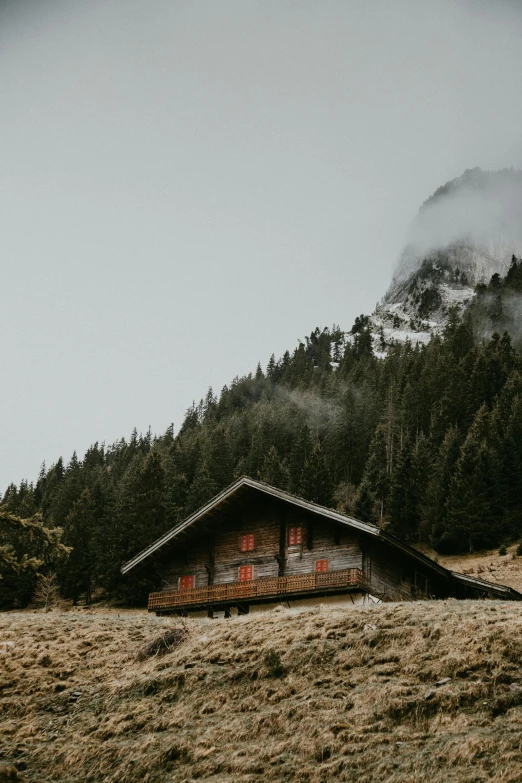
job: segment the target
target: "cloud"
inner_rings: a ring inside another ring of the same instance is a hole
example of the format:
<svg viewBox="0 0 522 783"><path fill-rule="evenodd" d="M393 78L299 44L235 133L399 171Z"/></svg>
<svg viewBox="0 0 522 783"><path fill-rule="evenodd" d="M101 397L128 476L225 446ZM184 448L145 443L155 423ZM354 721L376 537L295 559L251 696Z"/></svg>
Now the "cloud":
<svg viewBox="0 0 522 783"><path fill-rule="evenodd" d="M522 252L522 173L507 169L496 172L484 172L479 169L472 169L438 189L423 205L411 227L406 247L399 259L394 277L395 281L403 280L421 266L423 259L442 250L449 249L449 257L457 263L462 262L481 276L504 270L512 254Z"/></svg>

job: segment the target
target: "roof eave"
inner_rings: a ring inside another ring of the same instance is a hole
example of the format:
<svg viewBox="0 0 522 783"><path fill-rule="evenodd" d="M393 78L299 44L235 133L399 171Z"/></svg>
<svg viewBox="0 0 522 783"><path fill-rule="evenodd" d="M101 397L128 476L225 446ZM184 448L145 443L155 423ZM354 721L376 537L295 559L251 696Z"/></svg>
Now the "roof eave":
<svg viewBox="0 0 522 783"><path fill-rule="evenodd" d="M496 592L507 594L511 596L516 600L522 600L522 593L509 586L498 583L494 583L471 576L467 574L451 571L451 575L459 581L485 589L490 589Z"/></svg>
<svg viewBox="0 0 522 783"><path fill-rule="evenodd" d="M162 536L123 565L120 570L122 574L128 573L133 568L163 546L174 538L187 527L194 523L199 517L203 516L210 510L218 506L232 494L241 486L241 479L239 479L212 499L206 504L173 528L168 531Z"/></svg>

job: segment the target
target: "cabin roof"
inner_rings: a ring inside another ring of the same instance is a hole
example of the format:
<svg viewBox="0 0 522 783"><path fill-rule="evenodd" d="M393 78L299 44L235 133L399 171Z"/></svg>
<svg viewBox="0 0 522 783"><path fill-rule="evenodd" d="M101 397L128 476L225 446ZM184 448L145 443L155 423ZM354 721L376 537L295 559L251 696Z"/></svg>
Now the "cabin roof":
<svg viewBox="0 0 522 783"><path fill-rule="evenodd" d="M497 583L493 583L467 574L451 571L451 573L455 580L462 584L471 586L478 590L482 588L485 592L489 591L493 591L500 597L508 597L513 600L522 600L522 594L511 587Z"/></svg>
<svg viewBox="0 0 522 783"><path fill-rule="evenodd" d="M312 512L349 526L371 535L378 535L381 531L376 526L353 519L331 509L316 504L264 483L245 476L239 479L214 497L210 501L147 547L126 563L121 568L122 573L126 573L166 544L174 539L187 529L227 502L244 488L250 488Z"/></svg>
<svg viewBox="0 0 522 783"><path fill-rule="evenodd" d="M246 488L260 492L338 523L379 540L408 555L430 569L445 577L454 578L466 584L498 593L499 597L510 597L522 601L522 595L509 587L450 571L422 553L406 544L391 534L374 525L357 520L259 481L244 476L240 478L209 501L203 506L140 552L121 567L121 572L125 574L170 542L174 540L189 528L204 519Z"/></svg>

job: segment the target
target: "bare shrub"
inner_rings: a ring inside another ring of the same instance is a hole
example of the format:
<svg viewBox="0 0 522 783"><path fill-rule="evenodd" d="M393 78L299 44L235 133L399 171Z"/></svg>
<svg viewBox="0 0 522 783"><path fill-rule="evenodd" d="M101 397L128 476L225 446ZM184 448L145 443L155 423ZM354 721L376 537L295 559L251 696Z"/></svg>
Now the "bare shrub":
<svg viewBox="0 0 522 783"><path fill-rule="evenodd" d="M62 601L59 590L59 586L56 574L52 573L46 574L39 574L32 604L35 608L42 609L46 612L62 606Z"/></svg>
<svg viewBox="0 0 522 783"><path fill-rule="evenodd" d="M283 676L285 669L282 663L281 658L279 653L272 649L270 649L265 655L264 660L264 664L267 670L267 676L277 678Z"/></svg>
<svg viewBox="0 0 522 783"><path fill-rule="evenodd" d="M187 633L186 628L176 628L166 632L152 641L140 650L137 657L138 661L143 661L150 657L165 655L180 644L183 640Z"/></svg>

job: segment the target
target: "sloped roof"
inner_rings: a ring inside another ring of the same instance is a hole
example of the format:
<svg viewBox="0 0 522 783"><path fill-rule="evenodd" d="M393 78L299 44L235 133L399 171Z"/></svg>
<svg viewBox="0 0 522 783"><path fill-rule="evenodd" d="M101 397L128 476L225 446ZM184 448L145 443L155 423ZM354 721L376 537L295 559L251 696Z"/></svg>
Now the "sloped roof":
<svg viewBox="0 0 522 783"><path fill-rule="evenodd" d="M522 594L508 586L497 583L493 583L467 574L451 571L452 576L456 580L464 585L468 585L476 589L481 589L485 592L494 591L500 597L506 597L515 600L522 600Z"/></svg>
<svg viewBox="0 0 522 783"><path fill-rule="evenodd" d="M264 483L247 477L241 477L199 509L150 545L121 567L122 573L126 573L149 556L174 539L182 532L200 520L226 502L240 490L244 487L249 487L294 505L321 515L349 526L371 535L378 535L381 531L376 526L352 519L331 509L319 505L288 493Z"/></svg>
<svg viewBox="0 0 522 783"><path fill-rule="evenodd" d="M455 572L445 568L422 553L406 544L396 537L374 525L362 522L259 481L243 476L218 494L203 506L136 555L121 567L121 572L125 574L170 542L176 539L179 535L227 502L244 488L250 488L346 526L352 529L380 540L409 555L425 566L449 578L453 577L464 583L486 590L498 592L499 597L508 597L522 601L522 594L506 586L488 582Z"/></svg>

